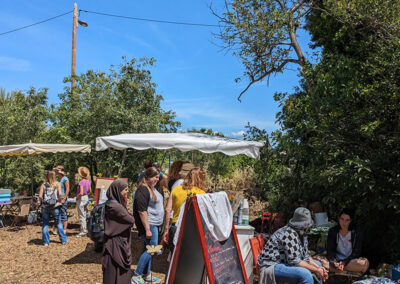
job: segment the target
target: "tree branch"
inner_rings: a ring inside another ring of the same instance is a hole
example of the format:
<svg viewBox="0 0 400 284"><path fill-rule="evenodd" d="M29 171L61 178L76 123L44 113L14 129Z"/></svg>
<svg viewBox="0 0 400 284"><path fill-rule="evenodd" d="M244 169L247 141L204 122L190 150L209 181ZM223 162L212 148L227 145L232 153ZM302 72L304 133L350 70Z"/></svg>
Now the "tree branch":
<svg viewBox="0 0 400 284"><path fill-rule="evenodd" d="M251 80L244 90L242 91L238 97L238 101L241 102L241 97L253 84L258 82L264 79L265 77L270 75L275 72L279 72L284 68L286 64L291 63L301 64L300 63L300 61L296 59L286 59L277 67L272 68L269 70L268 70L258 78L255 79L254 76L248 76L251 77Z"/></svg>
<svg viewBox="0 0 400 284"><path fill-rule="evenodd" d="M286 12L286 8L282 1L280 0L276 0L279 4L283 12Z"/></svg>
<svg viewBox="0 0 400 284"><path fill-rule="evenodd" d="M293 7L292 8L290 11L292 13L299 9L303 4L305 1L306 0L301 0Z"/></svg>

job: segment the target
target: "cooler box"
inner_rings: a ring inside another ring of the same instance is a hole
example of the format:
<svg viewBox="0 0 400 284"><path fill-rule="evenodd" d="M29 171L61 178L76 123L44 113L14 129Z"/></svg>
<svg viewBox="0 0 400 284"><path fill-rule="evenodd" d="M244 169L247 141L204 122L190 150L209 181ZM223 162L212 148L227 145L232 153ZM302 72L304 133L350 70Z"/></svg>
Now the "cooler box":
<svg viewBox="0 0 400 284"><path fill-rule="evenodd" d="M9 204L10 202L11 194L11 190L9 189L0 189L0 205Z"/></svg>
<svg viewBox="0 0 400 284"><path fill-rule="evenodd" d="M392 279L396 281L400 280L400 264L396 265L396 266L392 268Z"/></svg>
<svg viewBox="0 0 400 284"><path fill-rule="evenodd" d="M249 281L249 284L252 284L254 276L253 271L253 256L249 239L253 237L254 237L254 232L255 228L249 225L235 225L235 228L239 245L246 272L247 277Z"/></svg>

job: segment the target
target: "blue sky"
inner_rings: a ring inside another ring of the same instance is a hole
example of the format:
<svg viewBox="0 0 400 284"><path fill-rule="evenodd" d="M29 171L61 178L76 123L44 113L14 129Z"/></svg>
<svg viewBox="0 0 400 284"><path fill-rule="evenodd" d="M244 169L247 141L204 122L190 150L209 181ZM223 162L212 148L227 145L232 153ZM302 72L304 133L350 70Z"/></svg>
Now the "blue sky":
<svg viewBox="0 0 400 284"><path fill-rule="evenodd" d="M162 108L176 111L178 121L182 121L182 130L206 127L233 137L239 135L248 122L269 132L279 128L275 123L275 115L278 110L278 104L272 99L275 92L292 92L299 81L296 70L286 72L270 79L269 85L262 83L252 86L239 103L236 98L245 85L245 81L239 85L233 80L244 72L238 59L220 48L221 42L212 35L219 29L205 27L183 26L127 20L90 14L82 12L79 18L89 24L88 28L78 27L76 69L77 75L89 69L107 71L110 66L122 63L122 56L129 58L154 57L157 61L155 66L151 69L153 80L157 85L157 92L164 97ZM30 86L49 88L49 102L58 103L58 94L64 91L63 77L70 75L71 57L72 13L60 18L20 31L0 36L0 86L8 91L18 89L26 91ZM78 9L135 17L174 21L213 24L217 24L217 19L211 13L207 6L209 0L133 1L92 1L77 1ZM0 33L33 23L72 10L74 1L35 1L3 0L0 12ZM308 37L304 35L299 39L303 44L307 42Z"/></svg>

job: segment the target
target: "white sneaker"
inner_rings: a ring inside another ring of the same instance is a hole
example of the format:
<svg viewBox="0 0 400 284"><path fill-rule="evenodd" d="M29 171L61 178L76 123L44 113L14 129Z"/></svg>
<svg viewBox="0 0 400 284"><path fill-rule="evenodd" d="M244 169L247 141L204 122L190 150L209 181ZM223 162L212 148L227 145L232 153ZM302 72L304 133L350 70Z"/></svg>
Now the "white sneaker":
<svg viewBox="0 0 400 284"><path fill-rule="evenodd" d="M80 232L80 233L75 236L77 237L81 237L86 236L86 233L84 232Z"/></svg>
<svg viewBox="0 0 400 284"><path fill-rule="evenodd" d="M161 283L161 279L157 277L155 277L151 275L147 275L143 277L144 281L154 283L154 284Z"/></svg>
<svg viewBox="0 0 400 284"><path fill-rule="evenodd" d="M131 284L145 284L145 282L141 276L135 275L131 278Z"/></svg>

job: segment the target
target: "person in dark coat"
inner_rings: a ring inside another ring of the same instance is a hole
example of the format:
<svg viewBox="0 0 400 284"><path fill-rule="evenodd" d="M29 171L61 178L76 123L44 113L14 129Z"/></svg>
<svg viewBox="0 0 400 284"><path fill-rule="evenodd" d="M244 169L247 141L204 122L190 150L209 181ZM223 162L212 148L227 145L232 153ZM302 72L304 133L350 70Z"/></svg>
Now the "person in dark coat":
<svg viewBox="0 0 400 284"><path fill-rule="evenodd" d="M104 284L118 283L119 284L130 284L131 274L131 228L135 222L134 217L130 215L126 207L126 197L128 193L128 183L121 179L115 179L107 191L107 198L114 201L107 203L105 209L105 236L106 240L104 245L102 259L103 281Z"/></svg>
<svg viewBox="0 0 400 284"><path fill-rule="evenodd" d="M362 233L353 224L353 220L354 214L352 210L348 209L343 209L339 216L339 225L331 228L328 233L327 248L327 254L330 265L330 270L334 272L341 271L366 272L369 266L368 259L361 257L362 244L363 238Z"/></svg>

